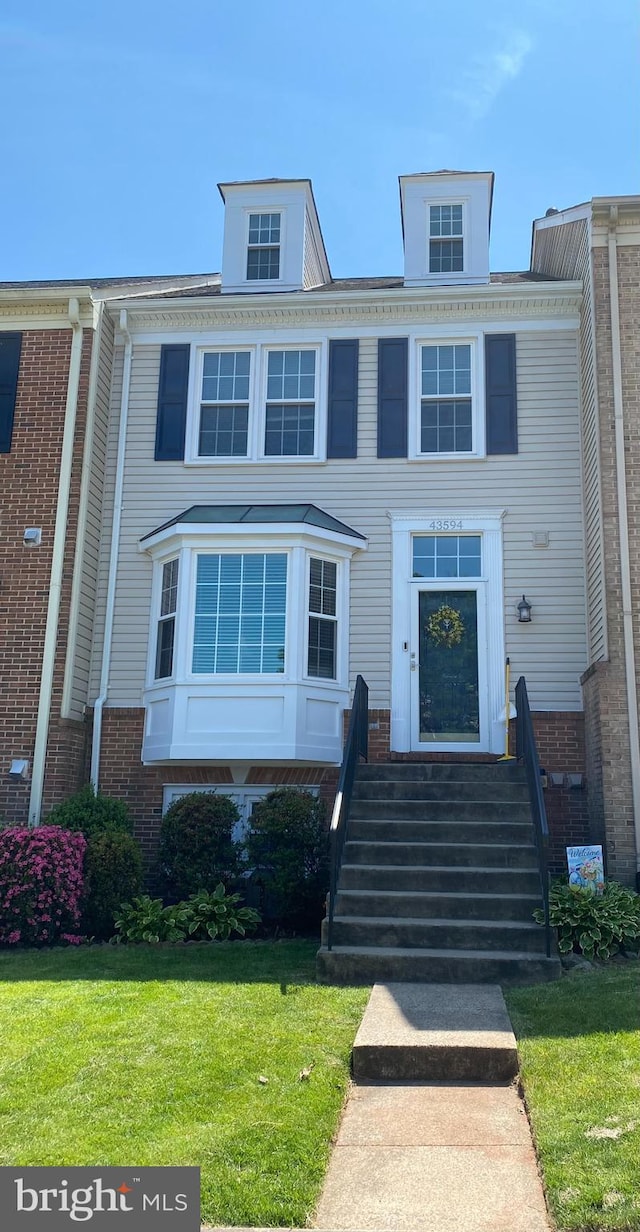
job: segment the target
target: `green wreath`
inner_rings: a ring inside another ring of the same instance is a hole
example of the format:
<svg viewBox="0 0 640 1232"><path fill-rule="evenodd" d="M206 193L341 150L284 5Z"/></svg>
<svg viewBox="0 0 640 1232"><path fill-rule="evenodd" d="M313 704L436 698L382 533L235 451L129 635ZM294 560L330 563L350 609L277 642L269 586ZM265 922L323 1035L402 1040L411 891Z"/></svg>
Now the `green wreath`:
<svg viewBox="0 0 640 1232"><path fill-rule="evenodd" d="M426 624L426 632L429 638L437 645L450 648L460 643L464 633L464 624L460 612L443 603L429 618Z"/></svg>

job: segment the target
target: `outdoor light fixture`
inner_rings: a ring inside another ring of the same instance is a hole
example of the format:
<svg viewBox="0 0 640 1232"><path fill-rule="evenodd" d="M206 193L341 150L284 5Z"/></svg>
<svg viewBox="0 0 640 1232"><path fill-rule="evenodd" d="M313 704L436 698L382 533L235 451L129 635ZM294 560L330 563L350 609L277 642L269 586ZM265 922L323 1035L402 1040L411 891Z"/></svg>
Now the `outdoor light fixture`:
<svg viewBox="0 0 640 1232"><path fill-rule="evenodd" d="M517 604L518 617L518 621L522 623L527 623L531 622L531 604L526 599L525 595L523 593L522 600Z"/></svg>

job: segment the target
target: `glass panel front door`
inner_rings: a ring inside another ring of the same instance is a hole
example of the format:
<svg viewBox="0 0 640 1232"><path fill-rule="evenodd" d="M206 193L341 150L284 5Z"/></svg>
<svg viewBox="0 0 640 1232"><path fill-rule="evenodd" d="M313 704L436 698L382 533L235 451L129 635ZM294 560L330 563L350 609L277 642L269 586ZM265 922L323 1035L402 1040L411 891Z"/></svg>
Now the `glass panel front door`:
<svg viewBox="0 0 640 1232"><path fill-rule="evenodd" d="M478 668L478 599L477 590L447 590L420 590L418 596L418 639L419 649L418 730L420 744L480 743L479 673Z"/></svg>

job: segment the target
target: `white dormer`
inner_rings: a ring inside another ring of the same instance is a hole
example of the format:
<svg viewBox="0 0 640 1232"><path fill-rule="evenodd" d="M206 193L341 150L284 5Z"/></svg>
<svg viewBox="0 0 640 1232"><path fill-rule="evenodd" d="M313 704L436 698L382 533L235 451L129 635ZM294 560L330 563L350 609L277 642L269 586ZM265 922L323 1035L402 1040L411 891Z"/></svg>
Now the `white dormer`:
<svg viewBox="0 0 640 1232"><path fill-rule="evenodd" d="M489 241L491 206L494 175L489 172L465 172L441 171L399 177L405 260L404 283L413 286L471 284L489 283Z"/></svg>
<svg viewBox="0 0 640 1232"><path fill-rule="evenodd" d="M228 293L302 290L314 288L330 281L330 272L310 180L272 180L218 184L225 206L225 211L221 290Z"/></svg>

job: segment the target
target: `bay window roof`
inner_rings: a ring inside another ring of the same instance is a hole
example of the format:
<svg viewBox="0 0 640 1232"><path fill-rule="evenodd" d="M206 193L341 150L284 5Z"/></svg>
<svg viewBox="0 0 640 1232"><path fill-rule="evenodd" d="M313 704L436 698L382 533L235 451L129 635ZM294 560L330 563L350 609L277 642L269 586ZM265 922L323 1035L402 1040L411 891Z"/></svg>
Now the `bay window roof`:
<svg viewBox="0 0 640 1232"><path fill-rule="evenodd" d="M354 530L313 504L300 503L298 504L272 504L194 505L142 537L141 543L174 526L182 525L261 524L304 524L365 541L365 536Z"/></svg>

